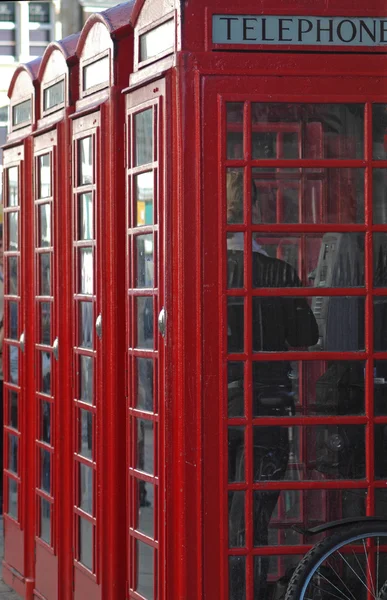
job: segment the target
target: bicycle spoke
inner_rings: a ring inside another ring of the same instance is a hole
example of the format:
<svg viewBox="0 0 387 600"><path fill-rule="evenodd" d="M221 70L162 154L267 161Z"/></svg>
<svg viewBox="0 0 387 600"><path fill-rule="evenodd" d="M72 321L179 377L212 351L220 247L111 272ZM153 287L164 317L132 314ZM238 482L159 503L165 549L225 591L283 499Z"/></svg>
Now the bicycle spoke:
<svg viewBox="0 0 387 600"><path fill-rule="evenodd" d="M332 598L338 598L338 600L351 600L350 596L348 596L341 590L338 587L319 571L317 571L319 577L320 577L336 590L338 592L342 595L338 596L331 591L327 590L323 590L325 594L329 594ZM352 593L350 589L346 586L344 582L343 582L348 591L351 595L352 596L352 600L356 600L355 596ZM320 589L318 585L316 585L312 580L311 584L312 583L316 589Z"/></svg>
<svg viewBox="0 0 387 600"><path fill-rule="evenodd" d="M346 563L349 568L354 574L356 578L360 581L365 588L371 595L374 599L376 598L372 591L369 588L362 580L353 568L344 557L344 554L343 556L339 550L338 553L340 557L341 555L342 560Z"/></svg>

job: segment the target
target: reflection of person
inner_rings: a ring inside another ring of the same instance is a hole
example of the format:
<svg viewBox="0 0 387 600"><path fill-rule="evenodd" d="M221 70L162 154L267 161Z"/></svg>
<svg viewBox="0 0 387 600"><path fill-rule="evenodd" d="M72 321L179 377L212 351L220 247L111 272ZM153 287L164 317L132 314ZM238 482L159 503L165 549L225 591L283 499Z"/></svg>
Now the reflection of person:
<svg viewBox="0 0 387 600"><path fill-rule="evenodd" d="M282 352L291 347L307 347L315 344L318 339L318 328L312 312L305 298L272 296L268 297L254 297L252 305L252 343L254 352ZM253 416L285 416L293 413L294 409L291 391L290 364L283 360L270 363L254 361L253 370ZM253 437L253 475L255 481L281 480L284 476L287 468L289 452L288 430L284 427L255 427ZM301 286L301 282L293 268L284 261L269 257L258 244L253 243L252 270L252 287L257 288ZM253 546L267 545L269 523L279 497L279 491L263 491L253 495ZM243 233L229 233L227 242L228 250L228 288L242 288L244 283L243 274ZM238 296L228 303L228 352L240 352L244 351L244 305ZM241 213L243 204L243 177L241 172L229 171L227 175L227 223L242 223ZM229 507L229 547L243 546L245 535L244 502L243 494L232 493ZM242 427L230 428L229 445L229 478L230 482L244 480L244 436ZM254 569L254 600L265 600L267 588L268 558L255 556ZM243 403L243 381L237 381L238 375L230 367L228 385L230 390L241 389L239 394L229 394L229 417L240 414ZM234 561L230 574L230 600L242 600L244 596L243 575L244 565L242 561ZM252 215L254 224L260 221L260 208L254 183L252 189Z"/></svg>

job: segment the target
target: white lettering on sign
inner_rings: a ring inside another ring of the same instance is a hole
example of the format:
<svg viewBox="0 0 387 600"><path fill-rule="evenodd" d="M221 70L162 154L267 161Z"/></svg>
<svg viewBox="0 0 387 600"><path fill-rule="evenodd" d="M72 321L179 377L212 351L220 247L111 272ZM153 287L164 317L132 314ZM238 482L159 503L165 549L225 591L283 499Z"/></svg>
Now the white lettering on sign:
<svg viewBox="0 0 387 600"><path fill-rule="evenodd" d="M275 45L342 46L361 46L370 47L387 45L387 18L357 17L359 18L339 17L253 15L213 15L212 26L212 40L214 44Z"/></svg>

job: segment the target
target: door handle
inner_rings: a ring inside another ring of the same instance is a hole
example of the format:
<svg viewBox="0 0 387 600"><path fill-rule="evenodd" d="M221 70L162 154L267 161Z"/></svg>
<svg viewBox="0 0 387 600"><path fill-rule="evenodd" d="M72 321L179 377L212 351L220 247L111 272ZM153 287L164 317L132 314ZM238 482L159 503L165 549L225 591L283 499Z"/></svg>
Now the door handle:
<svg viewBox="0 0 387 600"><path fill-rule="evenodd" d="M167 315L165 307L162 307L159 314L158 319L158 325L159 331L162 337L165 337L166 333L166 327Z"/></svg>
<svg viewBox="0 0 387 600"><path fill-rule="evenodd" d="M56 361L58 361L59 355L59 341L58 337L56 337L53 343L53 354Z"/></svg>
<svg viewBox="0 0 387 600"><path fill-rule="evenodd" d="M22 332L19 339L20 347L21 350L24 354L25 346L25 332Z"/></svg>

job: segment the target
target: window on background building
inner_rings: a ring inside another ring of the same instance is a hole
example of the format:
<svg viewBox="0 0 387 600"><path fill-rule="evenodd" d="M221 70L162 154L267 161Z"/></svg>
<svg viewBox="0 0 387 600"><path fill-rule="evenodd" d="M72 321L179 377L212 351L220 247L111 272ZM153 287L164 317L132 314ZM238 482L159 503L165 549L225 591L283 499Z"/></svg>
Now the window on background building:
<svg viewBox="0 0 387 600"><path fill-rule="evenodd" d="M15 2L0 2L0 56L10 56L15 57L16 51L16 42L15 37L16 23Z"/></svg>
<svg viewBox="0 0 387 600"><path fill-rule="evenodd" d="M53 39L52 32L53 24L53 20L51 16L51 2L34 2L29 2L29 30L30 52L30 56L41 56L49 42Z"/></svg>
<svg viewBox="0 0 387 600"><path fill-rule="evenodd" d="M12 2L0 2L0 60L9 61L27 61L29 57L34 58L42 55L49 42L54 39L54 13L51 1L30 1L20 0Z"/></svg>
<svg viewBox="0 0 387 600"><path fill-rule="evenodd" d="M0 107L0 204L2 204L2 184L1 186L3 166L2 164L3 158L3 153L1 148L6 142L6 138L8 130L8 106Z"/></svg>

